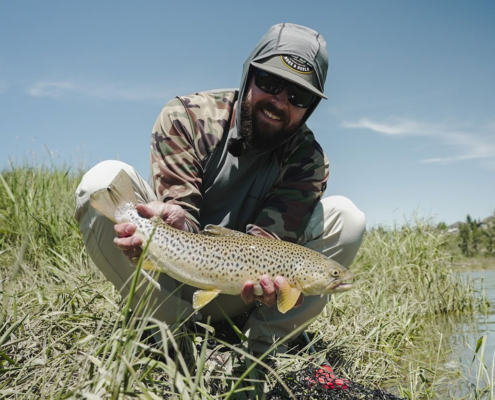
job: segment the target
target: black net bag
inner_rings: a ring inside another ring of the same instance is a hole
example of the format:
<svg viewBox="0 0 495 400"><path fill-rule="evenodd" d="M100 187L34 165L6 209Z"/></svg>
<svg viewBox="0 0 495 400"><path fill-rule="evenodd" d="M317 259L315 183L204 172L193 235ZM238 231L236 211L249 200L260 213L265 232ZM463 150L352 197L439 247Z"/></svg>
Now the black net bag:
<svg viewBox="0 0 495 400"><path fill-rule="evenodd" d="M306 366L306 367L294 372L286 373L281 375L282 379L298 400L329 399L391 400L404 400L391 394L385 392L379 389L369 389L358 383L353 382L347 379L339 378L334 374L330 366L315 367L312 363ZM273 389L268 394L266 398L270 400L281 400L292 399L280 383L277 383Z"/></svg>

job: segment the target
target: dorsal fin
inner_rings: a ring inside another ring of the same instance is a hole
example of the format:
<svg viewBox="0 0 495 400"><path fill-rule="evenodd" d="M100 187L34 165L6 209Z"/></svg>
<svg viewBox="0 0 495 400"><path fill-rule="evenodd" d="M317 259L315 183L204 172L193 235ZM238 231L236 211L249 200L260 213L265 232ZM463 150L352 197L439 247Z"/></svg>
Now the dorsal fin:
<svg viewBox="0 0 495 400"><path fill-rule="evenodd" d="M211 236L237 237L252 236L245 233L238 231L232 230L228 228L220 226L209 224L208 225L207 224L202 232L201 230L201 234Z"/></svg>

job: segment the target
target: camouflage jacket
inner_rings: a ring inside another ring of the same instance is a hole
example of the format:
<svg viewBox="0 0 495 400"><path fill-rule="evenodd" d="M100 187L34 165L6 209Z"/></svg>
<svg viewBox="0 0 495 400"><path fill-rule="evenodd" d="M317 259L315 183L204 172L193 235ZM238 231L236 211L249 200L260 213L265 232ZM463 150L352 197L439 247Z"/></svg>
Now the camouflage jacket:
<svg viewBox="0 0 495 400"><path fill-rule="evenodd" d="M162 110L153 128L151 144L151 167L154 190L159 200L179 205L186 211L186 221L190 231L199 232L203 199L203 186L204 169L207 161L214 151L218 151L222 144L221 138L235 125L236 91L204 92L173 99ZM279 174L267 196L259 202L254 220L246 228L247 233L263 236L263 230L278 235L281 239L302 244L306 242L304 231L314 208L323 195L328 177L328 160L310 130L304 125L291 139L280 148L274 151L280 164Z"/></svg>

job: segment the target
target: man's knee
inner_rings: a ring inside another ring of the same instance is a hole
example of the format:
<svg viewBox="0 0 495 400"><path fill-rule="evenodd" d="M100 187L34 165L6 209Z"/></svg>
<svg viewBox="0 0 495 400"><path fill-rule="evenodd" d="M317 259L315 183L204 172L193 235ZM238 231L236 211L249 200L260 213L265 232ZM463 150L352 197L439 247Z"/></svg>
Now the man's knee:
<svg viewBox="0 0 495 400"><path fill-rule="evenodd" d="M356 206L352 201L342 196L331 196L321 200L317 205L308 225L306 236L309 239L305 246L323 254L333 259L346 267L350 266L362 242L365 230L365 216Z"/></svg>
<svg viewBox="0 0 495 400"><path fill-rule="evenodd" d="M123 162L114 160L108 160L99 163L89 170L83 177L75 193L76 206L75 215L76 220L80 221L82 215L90 206L90 196L95 192L101 189L108 187L121 170L126 171L132 181L138 201L142 203L146 203L156 199L152 189L139 175L133 167Z"/></svg>
<svg viewBox="0 0 495 400"><path fill-rule="evenodd" d="M76 220L78 217L78 209L85 207L90 200L91 194L103 188L108 187L111 182L122 169L129 173L135 170L130 166L120 161L112 160L108 160L99 163L85 173L75 193L76 199Z"/></svg>
<svg viewBox="0 0 495 400"><path fill-rule="evenodd" d="M321 203L323 207L324 219L324 228L327 232L327 235L329 230L335 229L339 231L339 241L341 245L349 244L358 242L360 245L366 228L365 214L349 199L343 196L333 196L322 199Z"/></svg>

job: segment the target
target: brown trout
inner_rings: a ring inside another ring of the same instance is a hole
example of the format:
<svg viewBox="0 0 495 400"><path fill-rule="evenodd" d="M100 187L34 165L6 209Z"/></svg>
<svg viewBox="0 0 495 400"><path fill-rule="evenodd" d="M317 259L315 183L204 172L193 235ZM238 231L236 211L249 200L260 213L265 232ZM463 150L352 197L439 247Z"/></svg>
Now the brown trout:
<svg viewBox="0 0 495 400"><path fill-rule="evenodd" d="M304 296L331 294L349 290L353 286L348 281L353 279L353 274L343 266L321 254L302 246L279 240L250 235L219 226L209 225L199 234L181 231L168 225L159 217L148 219L141 217L136 210L137 200L131 180L123 169L107 188L99 190L91 195L91 203L94 208L114 222L119 223L127 222L136 226L135 235L143 240L143 248L150 242L146 256L152 261L145 264L145 268L158 270L183 283L202 289L195 292L193 299L193 306L196 310L211 301L219 294L239 295L245 282L249 280L254 281L255 295L262 295L262 288L259 282L262 275L267 274L273 278L280 275L286 278L287 284L278 291L277 305L280 312L284 313L293 308L302 292Z"/></svg>

